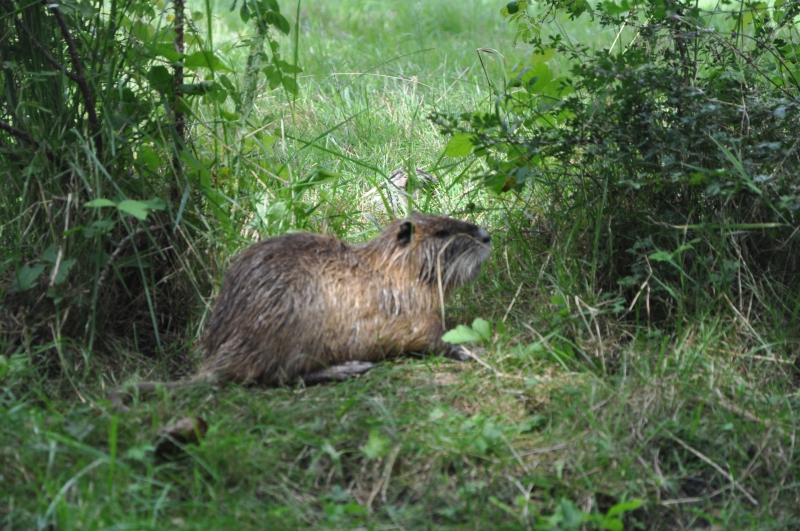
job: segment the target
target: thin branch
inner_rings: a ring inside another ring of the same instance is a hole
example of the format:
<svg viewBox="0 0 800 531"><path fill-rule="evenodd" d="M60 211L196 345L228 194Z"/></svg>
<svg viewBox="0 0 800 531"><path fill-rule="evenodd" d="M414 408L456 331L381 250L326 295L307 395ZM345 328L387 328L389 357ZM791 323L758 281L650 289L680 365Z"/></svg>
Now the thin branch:
<svg viewBox="0 0 800 531"><path fill-rule="evenodd" d="M94 103L90 89L86 79L86 75L75 44L68 27L58 5L52 5L52 11L60 27L62 34L67 45L75 73L76 78L75 81L78 85L83 98L88 115L90 125L97 149L98 159L102 159L103 144L100 124L96 112Z"/></svg>
<svg viewBox="0 0 800 531"><path fill-rule="evenodd" d="M38 150L41 146L41 143L34 138L28 133L13 126L4 121L0 120L0 130L3 130L22 141L31 145ZM48 148L44 147L45 152L50 160L56 160L57 158L53 152Z"/></svg>
<svg viewBox="0 0 800 531"><path fill-rule="evenodd" d="M179 108L179 103L183 95L181 87L184 82L184 73L182 61L177 61L174 66L174 105L173 109L175 122L176 131L181 143L183 143L185 134L185 115ZM174 46L177 53L182 56L184 52L184 0L175 0L174 5L174 27L175 35Z"/></svg>

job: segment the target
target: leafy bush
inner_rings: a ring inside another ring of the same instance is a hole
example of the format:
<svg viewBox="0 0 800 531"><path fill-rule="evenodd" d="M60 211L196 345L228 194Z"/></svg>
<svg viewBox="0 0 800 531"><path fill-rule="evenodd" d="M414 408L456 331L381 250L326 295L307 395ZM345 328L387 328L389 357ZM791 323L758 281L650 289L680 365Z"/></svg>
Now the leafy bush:
<svg viewBox="0 0 800 531"><path fill-rule="evenodd" d="M516 39L532 46L529 63L516 66L490 111L472 111L459 116L436 114L432 117L451 137L449 153L462 155L471 151L486 162L486 170L477 176L478 182L496 194L521 193L528 189L543 200L542 225L561 255L575 249L588 261L577 265L589 275L586 284L607 291L623 290L630 304L661 317L726 297L732 300L770 283L780 315L796 318L798 305L784 302L798 293L796 213L800 205L797 171L800 130L800 47L795 26L800 7L796 2L759 3L731 0L710 11L689 0L608 1L599 3L593 12L586 1L514 2L501 11L517 28ZM543 28L563 12L572 17L592 17L600 28L617 35L610 47L595 51L563 33L542 37ZM566 64L563 75L556 75L558 59Z"/></svg>

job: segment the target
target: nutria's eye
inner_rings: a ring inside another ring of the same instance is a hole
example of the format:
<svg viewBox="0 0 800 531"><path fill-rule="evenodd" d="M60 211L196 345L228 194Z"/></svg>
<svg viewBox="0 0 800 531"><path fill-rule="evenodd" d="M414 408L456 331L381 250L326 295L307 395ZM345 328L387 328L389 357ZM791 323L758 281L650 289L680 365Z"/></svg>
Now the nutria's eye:
<svg viewBox="0 0 800 531"><path fill-rule="evenodd" d="M446 230L439 230L441 231L437 231L434 236L438 238L444 238L450 236L450 232Z"/></svg>

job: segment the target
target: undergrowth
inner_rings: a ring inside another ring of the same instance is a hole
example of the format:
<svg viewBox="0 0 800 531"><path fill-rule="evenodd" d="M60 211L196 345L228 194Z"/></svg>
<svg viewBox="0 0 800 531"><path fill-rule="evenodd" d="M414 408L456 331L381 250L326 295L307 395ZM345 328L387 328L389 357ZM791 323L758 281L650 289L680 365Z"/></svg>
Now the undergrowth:
<svg viewBox="0 0 800 531"><path fill-rule="evenodd" d="M314 2L218 2L26 4L1 0L0 186L0 515L4 529L296 529L794 529L798 522L797 314L800 307L796 263L797 7L793 2L699 4L656 0L637 3L533 2ZM482 224L493 233L493 257L476 283L459 291L446 308L450 338L483 353L467 364L428 356L388 361L356 380L318 387L187 389L136 400L128 413L114 413L106 400L108 389L130 379L175 380L193 373L200 353L194 347L229 258L250 241L296 229L331 233L357 243L375 235L383 223L412 209L450 214ZM163 459L158 446L163 427L185 417L203 417L210 428L198 444L187 444L178 459ZM400 168L421 188L405 200L389 200L386 180ZM426 186L417 169L434 177Z"/></svg>

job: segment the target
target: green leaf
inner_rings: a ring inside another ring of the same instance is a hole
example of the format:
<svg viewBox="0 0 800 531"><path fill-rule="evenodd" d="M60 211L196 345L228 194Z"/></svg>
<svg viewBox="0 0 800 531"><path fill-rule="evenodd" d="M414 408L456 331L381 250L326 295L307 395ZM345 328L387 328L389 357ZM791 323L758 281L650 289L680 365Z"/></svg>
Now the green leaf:
<svg viewBox="0 0 800 531"><path fill-rule="evenodd" d="M288 74L296 74L302 72L302 68L298 66L290 64L284 61L279 61L278 66L283 73Z"/></svg>
<svg viewBox="0 0 800 531"><path fill-rule="evenodd" d="M117 205L118 210L133 216L140 220L146 220L148 212L148 205L140 201L127 199L121 202Z"/></svg>
<svg viewBox="0 0 800 531"><path fill-rule="evenodd" d="M611 531L623 531L624 529L622 521L618 519L614 518L604 518L600 524L601 528Z"/></svg>
<svg viewBox="0 0 800 531"><path fill-rule="evenodd" d="M110 220L99 220L94 222L88 227L83 229L83 234L85 238L90 238L96 236L94 235L103 234L109 231L112 226L114 225L114 221Z"/></svg>
<svg viewBox="0 0 800 531"><path fill-rule="evenodd" d="M535 65L548 62L549 60L553 58L556 49L552 47L548 47L541 50L537 50L532 53L530 60L530 65Z"/></svg>
<svg viewBox="0 0 800 531"><path fill-rule="evenodd" d="M282 79L282 74L280 70L271 65L264 69L264 71L268 80L270 89L274 89L281 85Z"/></svg>
<svg viewBox="0 0 800 531"><path fill-rule="evenodd" d="M643 505L643 500L632 500L627 502L621 502L612 506L606 514L607 517L611 517L631 511L637 509Z"/></svg>
<svg viewBox="0 0 800 531"><path fill-rule="evenodd" d="M136 160L142 162L151 172L155 172L162 164L162 162L158 152L148 145L142 145L138 151Z"/></svg>
<svg viewBox="0 0 800 531"><path fill-rule="evenodd" d="M156 31L152 25L139 21L135 21L132 25L130 29L131 36L136 39L145 43L151 43L155 37Z"/></svg>
<svg viewBox="0 0 800 531"><path fill-rule="evenodd" d="M189 69L202 68L208 68L214 70L218 70L231 71L213 52L201 50L193 53L186 57L184 61L184 66Z"/></svg>
<svg viewBox="0 0 800 531"><path fill-rule="evenodd" d="M528 0L514 0L505 5L500 11L501 17L504 19L516 14L526 9L528 4Z"/></svg>
<svg viewBox="0 0 800 531"><path fill-rule="evenodd" d="M114 202L108 199L103 198L99 198L85 203L84 202L84 206L89 207L97 208L102 207L113 206L117 206Z"/></svg>
<svg viewBox="0 0 800 531"><path fill-rule="evenodd" d="M660 262L663 261L672 261L673 254L669 252L665 251L658 251L648 256L648 259Z"/></svg>
<svg viewBox="0 0 800 531"><path fill-rule="evenodd" d="M618 15L630 11L631 7L630 1L623 0L618 4L613 1L608 1L602 2L597 6L608 15Z"/></svg>
<svg viewBox="0 0 800 531"><path fill-rule="evenodd" d="M178 62L185 55L176 51L173 43L156 43L153 49L156 56L160 56L165 58L172 63Z"/></svg>
<svg viewBox="0 0 800 531"><path fill-rule="evenodd" d="M297 95L298 90L298 86L296 82L293 78L286 76L282 76L282 82L283 86L286 91L293 95Z"/></svg>
<svg viewBox="0 0 800 531"><path fill-rule="evenodd" d="M372 429L370 432L368 442L361 450L368 458L372 459L384 456L389 448L390 440L389 438L383 435L376 429Z"/></svg>
<svg viewBox="0 0 800 531"><path fill-rule="evenodd" d="M463 133L452 135L445 149L444 155L451 157L464 157L470 154L474 147L474 135Z"/></svg>
<svg viewBox="0 0 800 531"><path fill-rule="evenodd" d="M551 83L553 82L553 72L546 63L540 61L520 76L520 80L527 83L529 92L543 94L548 93L552 91Z"/></svg>
<svg viewBox="0 0 800 531"><path fill-rule="evenodd" d="M70 259L66 260L62 260L59 266L58 271L54 280L54 284L57 285L65 280L71 268L76 264L77 260L75 259Z"/></svg>
<svg viewBox="0 0 800 531"><path fill-rule="evenodd" d="M162 199L158 198L152 198L154 199L145 200L141 202L146 205L148 209L153 210L158 210L160 211L166 209L166 204Z"/></svg>
<svg viewBox="0 0 800 531"><path fill-rule="evenodd" d="M470 327L463 325L459 325L454 329L449 331L443 335L442 340L448 343L457 344L481 340L481 336L474 330Z"/></svg>
<svg viewBox="0 0 800 531"><path fill-rule="evenodd" d="M229 78L228 76L223 74L218 79L221 85L230 92L236 92L236 90L233 84Z"/></svg>
<svg viewBox="0 0 800 531"><path fill-rule="evenodd" d="M290 25L287 19L282 15L278 12L274 11L269 12L265 13L264 18L267 24L273 25L280 31L285 34L289 34L290 30Z"/></svg>
<svg viewBox="0 0 800 531"><path fill-rule="evenodd" d="M186 84L181 84L180 89L183 93L185 95L189 96L206 94L212 91L215 84L216 83L207 81L205 82Z"/></svg>
<svg viewBox="0 0 800 531"><path fill-rule="evenodd" d="M58 247L55 243L51 243L44 251L42 255L42 260L51 263L55 263L57 260L58 251Z"/></svg>
<svg viewBox="0 0 800 531"><path fill-rule="evenodd" d="M167 68L161 65L156 65L151 68L147 75L147 78L153 89L163 94L172 94L174 90L173 85L173 77Z"/></svg>
<svg viewBox="0 0 800 531"><path fill-rule="evenodd" d="M491 324L487 321L481 318L477 318L473 321L472 326L473 330L483 339L491 339L492 334L491 329Z"/></svg>
<svg viewBox="0 0 800 531"><path fill-rule="evenodd" d="M239 114L231 112L229 112L223 109L219 109L220 115L226 120L232 122L239 120L240 116Z"/></svg>
<svg viewBox="0 0 800 531"><path fill-rule="evenodd" d="M26 291L32 288L45 268L45 264L37 264L32 266L25 265L18 271L14 280L7 291L11 292L21 292Z"/></svg>

